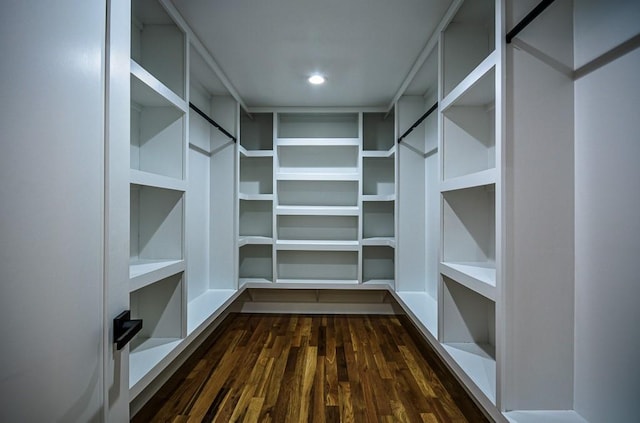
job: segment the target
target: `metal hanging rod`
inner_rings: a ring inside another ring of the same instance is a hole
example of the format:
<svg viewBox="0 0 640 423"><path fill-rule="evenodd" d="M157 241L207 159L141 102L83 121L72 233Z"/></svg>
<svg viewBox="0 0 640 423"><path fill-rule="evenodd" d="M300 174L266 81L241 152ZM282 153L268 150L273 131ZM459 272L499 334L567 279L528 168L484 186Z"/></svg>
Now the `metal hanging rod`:
<svg viewBox="0 0 640 423"><path fill-rule="evenodd" d="M506 42L507 44L511 43L512 39L520 32L530 23L542 13L548 6L552 4L556 0L543 0L516 25L512 30L507 33L506 38Z"/></svg>
<svg viewBox="0 0 640 423"><path fill-rule="evenodd" d="M189 105L193 110L215 127L221 132L228 137L235 143L237 142L237 138L236 137L232 135L227 131L211 118L198 108L192 103L190 101Z"/></svg>
<svg viewBox="0 0 640 423"><path fill-rule="evenodd" d="M429 110L425 113L406 131L398 138L398 143L399 143L408 135L419 125L434 111L437 109L438 105L437 101Z"/></svg>

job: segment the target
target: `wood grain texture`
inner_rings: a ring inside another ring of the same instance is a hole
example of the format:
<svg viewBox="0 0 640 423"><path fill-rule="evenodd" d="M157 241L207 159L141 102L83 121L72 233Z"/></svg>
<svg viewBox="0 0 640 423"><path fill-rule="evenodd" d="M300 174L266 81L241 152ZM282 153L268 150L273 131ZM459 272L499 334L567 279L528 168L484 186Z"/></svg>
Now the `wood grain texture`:
<svg viewBox="0 0 640 423"><path fill-rule="evenodd" d="M483 422L487 420L408 320L402 316L288 315L271 315L234 314L229 316L134 418L133 422L270 422L274 423L289 422L373 422Z"/></svg>

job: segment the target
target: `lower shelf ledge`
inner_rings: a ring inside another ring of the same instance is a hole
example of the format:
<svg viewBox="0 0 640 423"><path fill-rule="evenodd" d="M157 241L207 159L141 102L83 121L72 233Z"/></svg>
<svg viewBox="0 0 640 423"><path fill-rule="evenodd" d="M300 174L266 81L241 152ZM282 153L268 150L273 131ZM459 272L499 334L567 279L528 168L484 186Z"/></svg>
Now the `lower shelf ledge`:
<svg viewBox="0 0 640 423"><path fill-rule="evenodd" d="M460 343L443 343L442 346L455 362L491 402L495 405L496 401L496 371L495 348L488 344Z"/></svg>
<svg viewBox="0 0 640 423"><path fill-rule="evenodd" d="M149 382L144 380L147 378L154 378L153 370L179 346L183 339L177 338L142 338L131 341L131 348L129 356L129 385L131 397L135 397Z"/></svg>
<svg viewBox="0 0 640 423"><path fill-rule="evenodd" d="M587 423L589 422L573 410L525 410L505 412L504 415L510 423Z"/></svg>
<svg viewBox="0 0 640 423"><path fill-rule="evenodd" d="M359 285L358 280L344 280L322 279L281 279L276 279L276 287L290 289L290 288L313 289L353 289L353 287Z"/></svg>
<svg viewBox="0 0 640 423"><path fill-rule="evenodd" d="M426 292L404 291L396 291L395 294L396 299L399 303L412 318L424 327L433 337L437 339L438 329L438 308L437 301L430 295Z"/></svg>
<svg viewBox="0 0 640 423"><path fill-rule="evenodd" d="M210 289L190 301L187 307L187 334L190 335L200 327L204 323L211 318L215 316L226 308L230 302L234 300L238 291L231 289Z"/></svg>

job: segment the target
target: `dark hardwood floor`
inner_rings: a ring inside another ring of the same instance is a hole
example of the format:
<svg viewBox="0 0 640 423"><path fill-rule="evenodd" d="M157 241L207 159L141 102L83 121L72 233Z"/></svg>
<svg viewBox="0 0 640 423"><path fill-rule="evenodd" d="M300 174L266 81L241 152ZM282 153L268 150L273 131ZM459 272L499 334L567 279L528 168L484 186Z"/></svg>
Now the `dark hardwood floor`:
<svg viewBox="0 0 640 423"><path fill-rule="evenodd" d="M233 314L228 317L212 335L134 418L134 422L408 422L486 422L485 418L408 320L400 316L336 315L267 315Z"/></svg>

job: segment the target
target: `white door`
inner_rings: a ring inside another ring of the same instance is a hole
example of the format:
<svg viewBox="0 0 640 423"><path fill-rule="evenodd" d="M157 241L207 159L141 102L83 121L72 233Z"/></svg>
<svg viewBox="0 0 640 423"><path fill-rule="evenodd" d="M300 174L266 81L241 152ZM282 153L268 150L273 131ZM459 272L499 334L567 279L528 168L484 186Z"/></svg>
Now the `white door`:
<svg viewBox="0 0 640 423"><path fill-rule="evenodd" d="M111 251L114 238L108 217L110 191L105 189L105 181L111 180L105 149L110 139L105 137L108 119L105 103L107 89L107 1L61 0L54 2L34 0L10 0L0 2L0 335L0 422L50 422L125 421L128 417L128 391L120 379L126 371L126 356L114 355L109 336L109 315L122 296L109 286L122 266Z"/></svg>

